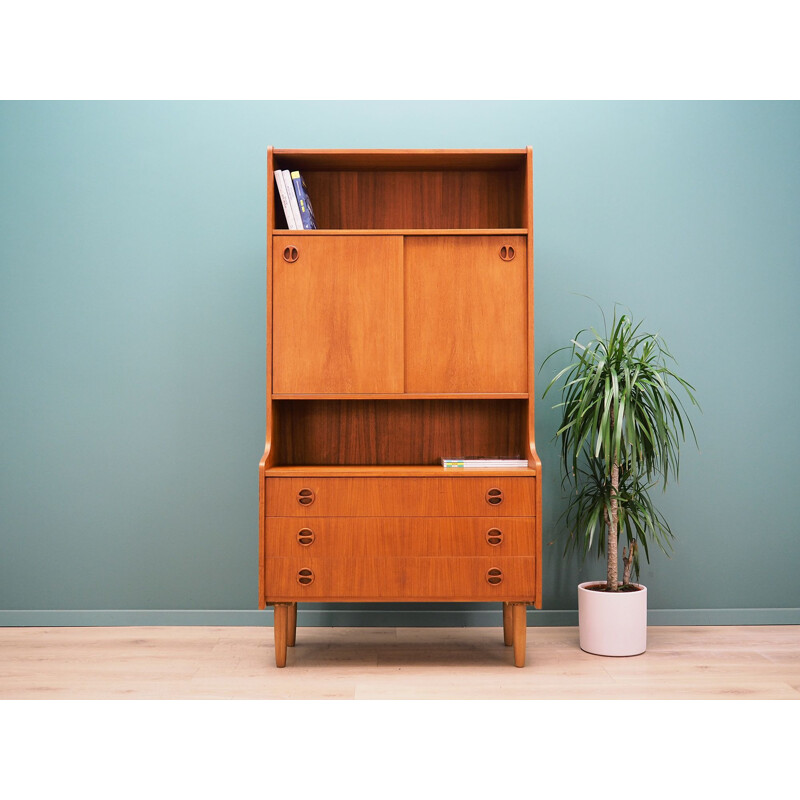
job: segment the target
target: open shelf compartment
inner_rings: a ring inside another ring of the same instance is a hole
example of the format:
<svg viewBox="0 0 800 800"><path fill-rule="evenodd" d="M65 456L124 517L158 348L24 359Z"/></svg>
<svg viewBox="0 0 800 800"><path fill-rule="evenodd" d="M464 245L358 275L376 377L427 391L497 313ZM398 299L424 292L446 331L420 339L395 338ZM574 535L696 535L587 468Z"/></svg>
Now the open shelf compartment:
<svg viewBox="0 0 800 800"><path fill-rule="evenodd" d="M440 462L440 458L524 458L528 400L514 399L325 400L274 400L275 425L273 442L276 452L274 467L413 467L445 471ZM474 470L445 470L447 474L470 473Z"/></svg>
<svg viewBox="0 0 800 800"><path fill-rule="evenodd" d="M525 186L526 150L462 152L448 151L308 151L275 149L273 153L273 168L301 171L315 213L318 229L343 231L352 230L501 230L526 228ZM270 174L271 195L275 209L275 230L288 229L274 179Z"/></svg>

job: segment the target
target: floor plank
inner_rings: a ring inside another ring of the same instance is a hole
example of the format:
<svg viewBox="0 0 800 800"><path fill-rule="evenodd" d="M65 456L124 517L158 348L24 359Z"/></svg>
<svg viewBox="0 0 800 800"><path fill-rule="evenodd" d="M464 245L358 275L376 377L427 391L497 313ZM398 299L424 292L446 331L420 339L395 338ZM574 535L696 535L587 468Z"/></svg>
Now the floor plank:
<svg viewBox="0 0 800 800"><path fill-rule="evenodd" d="M653 627L648 630L648 652L632 658L602 658L579 650L577 628L528 628L527 667L514 669L512 649L503 645L501 628L298 628L297 647L289 648L286 669L275 669L272 629L260 627L183 627L49 628L0 628L0 699L618 699L800 699L800 626Z"/></svg>

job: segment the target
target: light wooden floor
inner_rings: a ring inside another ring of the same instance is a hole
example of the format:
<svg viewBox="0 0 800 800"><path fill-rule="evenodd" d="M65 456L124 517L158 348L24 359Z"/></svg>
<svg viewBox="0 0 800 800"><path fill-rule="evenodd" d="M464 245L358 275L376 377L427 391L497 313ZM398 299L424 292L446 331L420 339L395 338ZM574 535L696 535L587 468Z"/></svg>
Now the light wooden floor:
<svg viewBox="0 0 800 800"><path fill-rule="evenodd" d="M289 649L286 669L275 669L272 628L256 627L0 628L0 699L37 698L111 699L115 698L388 699L669 699L710 698L800 699L800 626L650 627L647 653L633 658L602 658L579 650L577 628L528 628L527 667L514 668L511 649L503 646L501 628L297 628L297 646Z"/></svg>

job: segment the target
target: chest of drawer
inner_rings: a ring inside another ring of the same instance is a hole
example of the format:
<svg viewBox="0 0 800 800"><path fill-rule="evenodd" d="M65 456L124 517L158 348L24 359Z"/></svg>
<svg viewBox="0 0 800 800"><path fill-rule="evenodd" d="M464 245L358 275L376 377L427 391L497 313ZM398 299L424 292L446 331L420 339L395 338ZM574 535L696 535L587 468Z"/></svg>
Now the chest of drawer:
<svg viewBox="0 0 800 800"><path fill-rule="evenodd" d="M265 510L267 517L326 517L330 516L363 517L397 516L402 517L505 517L510 516L535 517L535 477L502 477L389 478L378 477L328 478L266 478Z"/></svg>
<svg viewBox="0 0 800 800"><path fill-rule="evenodd" d="M275 517L267 519L266 534L266 556L271 557L359 558L368 557L400 557L531 556L536 552L535 521L530 518L508 517L409 518L399 517L312 517L301 519L290 517Z"/></svg>

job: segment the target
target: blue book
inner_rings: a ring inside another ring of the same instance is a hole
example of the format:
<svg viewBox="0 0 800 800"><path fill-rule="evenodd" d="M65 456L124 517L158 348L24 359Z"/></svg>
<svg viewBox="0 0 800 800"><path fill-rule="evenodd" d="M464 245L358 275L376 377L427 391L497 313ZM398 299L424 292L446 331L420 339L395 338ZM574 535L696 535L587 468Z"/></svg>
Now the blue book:
<svg viewBox="0 0 800 800"><path fill-rule="evenodd" d="M291 171L291 177L300 210L302 224L304 229L317 229L314 213L307 192L305 183L299 171Z"/></svg>

